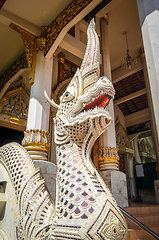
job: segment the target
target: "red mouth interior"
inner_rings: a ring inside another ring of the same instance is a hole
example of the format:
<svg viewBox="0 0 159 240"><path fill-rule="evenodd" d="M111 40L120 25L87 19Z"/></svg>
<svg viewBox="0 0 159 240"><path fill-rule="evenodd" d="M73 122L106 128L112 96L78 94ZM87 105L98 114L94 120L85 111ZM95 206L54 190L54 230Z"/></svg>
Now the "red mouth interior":
<svg viewBox="0 0 159 240"><path fill-rule="evenodd" d="M85 111L90 110L95 108L96 106L101 108L105 108L105 107L108 103L110 98L111 97L105 94L103 94L100 96L92 102L85 106L82 110L82 113L85 109Z"/></svg>

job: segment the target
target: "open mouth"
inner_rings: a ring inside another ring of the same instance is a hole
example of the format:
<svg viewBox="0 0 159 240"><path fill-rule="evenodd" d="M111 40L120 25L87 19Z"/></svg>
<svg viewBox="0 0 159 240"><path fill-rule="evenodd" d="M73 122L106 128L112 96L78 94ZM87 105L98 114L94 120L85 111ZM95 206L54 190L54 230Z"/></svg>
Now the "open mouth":
<svg viewBox="0 0 159 240"><path fill-rule="evenodd" d="M108 94L107 96L105 93L101 95L95 99L90 103L84 106L84 109L83 107L82 112L94 109L97 107L100 108L106 108L107 104L108 105L111 98Z"/></svg>

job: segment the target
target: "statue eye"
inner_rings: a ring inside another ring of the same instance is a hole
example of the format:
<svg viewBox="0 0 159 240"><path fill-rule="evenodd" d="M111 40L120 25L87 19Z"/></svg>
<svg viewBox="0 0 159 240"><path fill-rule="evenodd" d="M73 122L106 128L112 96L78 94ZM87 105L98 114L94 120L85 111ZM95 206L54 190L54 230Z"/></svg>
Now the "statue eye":
<svg viewBox="0 0 159 240"><path fill-rule="evenodd" d="M70 93L68 92L66 92L65 95L65 97L68 97Z"/></svg>
<svg viewBox="0 0 159 240"><path fill-rule="evenodd" d="M65 94L64 92L64 95L62 99L60 99L64 102L67 102L72 100L74 97L70 92L66 92Z"/></svg>

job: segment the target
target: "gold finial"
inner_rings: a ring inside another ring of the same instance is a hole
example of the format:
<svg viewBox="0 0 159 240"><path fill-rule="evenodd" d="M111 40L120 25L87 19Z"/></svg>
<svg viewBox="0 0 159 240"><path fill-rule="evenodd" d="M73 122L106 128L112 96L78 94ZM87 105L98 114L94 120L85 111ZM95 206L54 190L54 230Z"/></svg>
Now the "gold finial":
<svg viewBox="0 0 159 240"><path fill-rule="evenodd" d="M41 29L41 36L39 37L37 37L37 52L40 48L41 51L44 50L44 49L46 45L46 33L47 27L43 26Z"/></svg>
<svg viewBox="0 0 159 240"><path fill-rule="evenodd" d="M140 48L139 53L140 51L140 56L141 62L145 59L145 55L144 48L143 46L141 47Z"/></svg>
<svg viewBox="0 0 159 240"><path fill-rule="evenodd" d="M103 16L103 17L106 21L108 25L108 22L109 18L108 13Z"/></svg>

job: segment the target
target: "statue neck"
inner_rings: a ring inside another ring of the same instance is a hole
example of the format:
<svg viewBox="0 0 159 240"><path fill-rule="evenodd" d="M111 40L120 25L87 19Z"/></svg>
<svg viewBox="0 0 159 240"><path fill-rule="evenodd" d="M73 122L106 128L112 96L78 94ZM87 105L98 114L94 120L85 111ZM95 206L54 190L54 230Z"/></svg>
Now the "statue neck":
<svg viewBox="0 0 159 240"><path fill-rule="evenodd" d="M57 146L57 204L58 208L56 209L57 213L58 219L67 219L71 218L76 219L83 219L87 220L89 216L93 213L94 209L96 208L97 194L100 195L104 191L96 175L92 175L85 165L83 161L81 152L81 148L76 146L75 144L69 143L70 144L61 145ZM87 204L88 206L89 209L87 209ZM67 211L64 210L67 209Z"/></svg>

